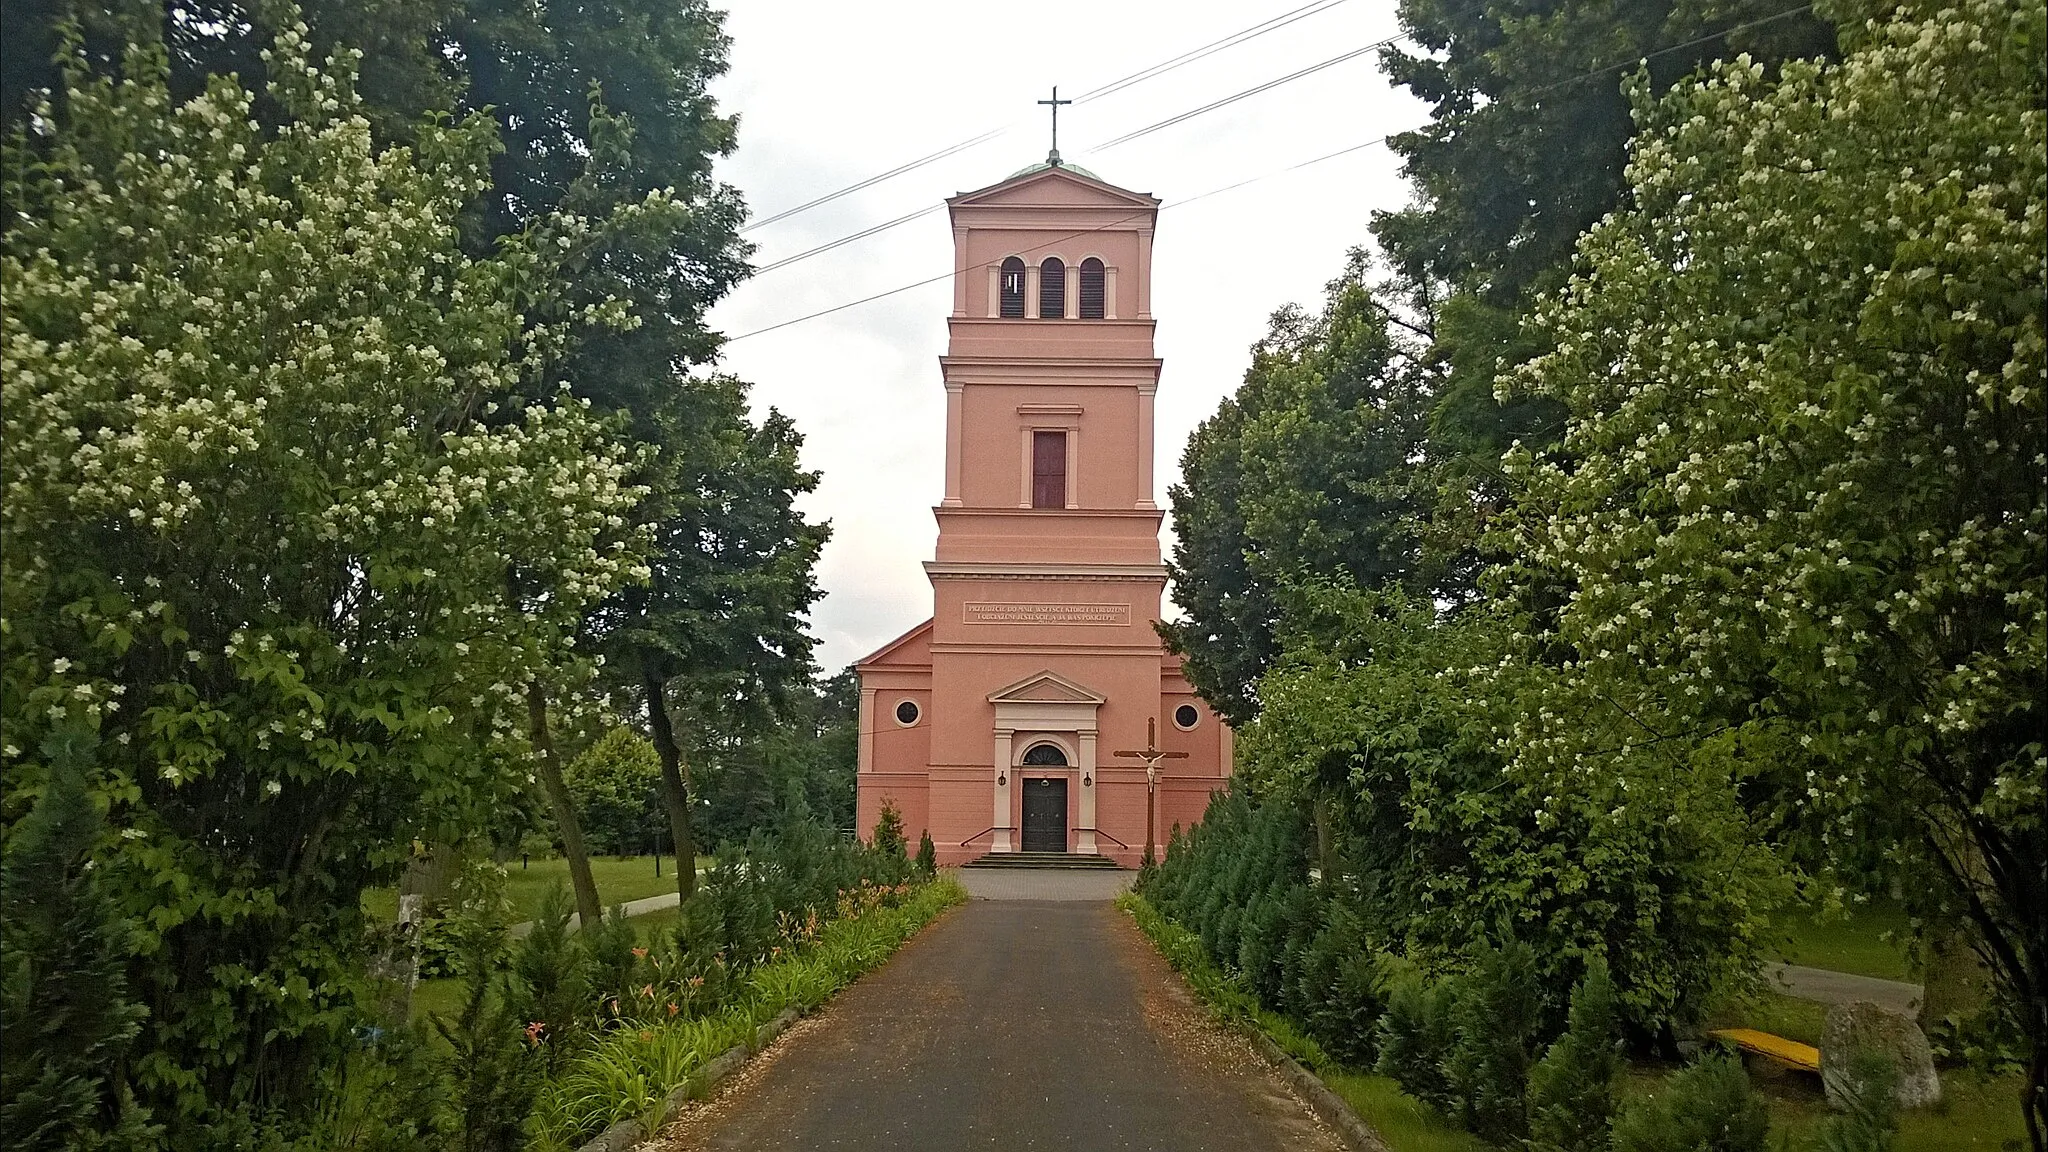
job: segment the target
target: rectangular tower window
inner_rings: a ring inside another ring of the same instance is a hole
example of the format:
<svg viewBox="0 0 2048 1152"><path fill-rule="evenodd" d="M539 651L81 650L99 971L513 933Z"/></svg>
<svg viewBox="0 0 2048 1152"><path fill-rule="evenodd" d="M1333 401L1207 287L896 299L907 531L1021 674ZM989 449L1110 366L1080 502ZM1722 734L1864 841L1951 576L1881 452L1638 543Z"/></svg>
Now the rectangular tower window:
<svg viewBox="0 0 2048 1152"><path fill-rule="evenodd" d="M1066 508L1066 472L1067 434L1063 431L1035 431L1033 440L1032 508Z"/></svg>

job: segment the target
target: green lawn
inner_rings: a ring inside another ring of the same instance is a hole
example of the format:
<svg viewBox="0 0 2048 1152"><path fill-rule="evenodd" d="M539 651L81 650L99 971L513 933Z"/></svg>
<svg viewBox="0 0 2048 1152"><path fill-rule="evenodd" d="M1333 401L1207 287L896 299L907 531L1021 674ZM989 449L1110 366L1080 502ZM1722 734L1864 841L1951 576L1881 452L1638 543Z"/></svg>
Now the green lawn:
<svg viewBox="0 0 2048 1152"><path fill-rule="evenodd" d="M1912 981L1918 979L1909 968L1904 943L1910 931L1905 911L1893 904L1876 902L1848 906L1846 918L1820 919L1805 911L1791 911L1781 927L1788 937L1780 953L1790 963L1888 979Z"/></svg>
<svg viewBox="0 0 2048 1152"><path fill-rule="evenodd" d="M1901 1114L1895 1152L2018 1152L2026 1137L2019 1107L2020 1077L1988 1078L1966 1070L1944 1069L1941 1074L1945 1098L1937 1105ZM1777 1068L1766 1060L1750 1058L1752 1082L1768 1101L1771 1115L1773 1146L1801 1152L1818 1147L1819 1127L1834 1112L1827 1106L1816 1076ZM1627 1097L1653 1090L1669 1072L1634 1066L1624 1076L1622 1095Z"/></svg>
<svg viewBox="0 0 2048 1152"><path fill-rule="evenodd" d="M675 891L674 858L663 858L660 877L655 876L654 856L601 857L591 860L593 876L601 898L607 906ZM524 865L516 860L508 864L506 893L513 906L515 922L529 920L536 915L547 892L559 884L566 892L570 885L567 862L562 858L535 859ZM375 918L388 921L396 917L397 889L383 888L365 892L363 902L364 912ZM697 857L699 869L711 867L711 857Z"/></svg>
<svg viewBox="0 0 2048 1152"><path fill-rule="evenodd" d="M1945 1070L1942 1074L1944 1097L1938 1105L1901 1114L1898 1139L1892 1152L1994 1152L2003 1148L2020 1149L2026 1138L2020 1108L2020 1077L1987 1078L1964 1070ZM1816 1091L1808 1098L1772 1102L1774 1129L1790 1133L1795 1148L1831 1113Z"/></svg>
<svg viewBox="0 0 2048 1152"><path fill-rule="evenodd" d="M1402 1092L1392 1079L1375 1075L1323 1072L1318 1076L1334 1091L1396 1152L1491 1152L1491 1145L1451 1124L1428 1106Z"/></svg>

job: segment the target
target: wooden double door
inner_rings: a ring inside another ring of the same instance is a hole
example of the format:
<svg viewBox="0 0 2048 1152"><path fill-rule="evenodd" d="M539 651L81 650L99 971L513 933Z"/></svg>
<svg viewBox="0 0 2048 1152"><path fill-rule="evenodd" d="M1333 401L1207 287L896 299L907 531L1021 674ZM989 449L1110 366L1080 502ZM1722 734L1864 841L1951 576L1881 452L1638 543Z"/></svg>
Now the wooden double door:
<svg viewBox="0 0 2048 1152"><path fill-rule="evenodd" d="M1022 850L1028 852L1066 852L1068 835L1067 802L1068 781L1063 778L1038 777L1024 780L1022 790Z"/></svg>

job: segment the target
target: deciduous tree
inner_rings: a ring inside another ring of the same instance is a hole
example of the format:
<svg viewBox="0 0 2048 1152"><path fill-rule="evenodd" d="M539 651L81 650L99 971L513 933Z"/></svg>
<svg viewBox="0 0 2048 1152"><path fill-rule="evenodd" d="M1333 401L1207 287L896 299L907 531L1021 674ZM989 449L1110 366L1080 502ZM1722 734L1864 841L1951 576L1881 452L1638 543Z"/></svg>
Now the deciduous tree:
<svg viewBox="0 0 2048 1152"><path fill-rule="evenodd" d="M1431 494L1420 469L1428 407L1427 373L1416 361L1418 339L1399 313L1410 301L1389 302L1396 289L1369 284L1366 256L1354 250L1345 275L1331 283L1323 311L1313 316L1291 307L1276 313L1241 387L1191 438L1182 459L1183 479L1171 489L1177 537L1169 567L1185 617L1162 628L1197 689L1235 725L1246 722L1259 710L1255 684L1277 654L1284 583L1300 575L1346 573L1361 586L1430 590L1442 575L1424 546Z"/></svg>
<svg viewBox="0 0 2048 1152"><path fill-rule="evenodd" d="M1909 893L1965 917L2031 1044L2027 1114L2036 1149L2048 1138L2048 772L2042 736L2048 642L2048 421L2044 421L2044 213L2048 197L2042 55L2048 36L2041 0L1974 0L1846 19L1841 64L1787 63L1776 78L1751 60L1731 61L1660 99L1636 89L1644 130L1628 171L1632 206L1593 229L1579 248L1585 269L1544 319L1556 350L1528 366L1521 386L1560 399L1572 414L1560 453L1518 464L1530 487L1519 517L1529 564L1554 572L1571 591L1555 630L1570 652L1557 705L1525 722L1512 741L1524 766L1565 782L1613 775L1653 793L1686 758L1719 757L1736 775L1791 771L1779 784L1831 844L1865 838L1892 845ZM1670 756L1590 756L1583 733L1622 727Z"/></svg>
<svg viewBox="0 0 2048 1152"><path fill-rule="evenodd" d="M0 641L5 771L0 810L12 824L50 784L45 735L73 723L101 733L92 791L118 833L94 862L140 931L130 984L150 1011L132 1074L177 1147L249 1141L260 1114L298 1109L359 1024L363 887L389 877L413 841L456 841L524 787L523 684L565 662L583 611L644 571L626 450L580 400L546 384L573 336L567 324L529 321L555 308L559 264L592 227L576 217L547 215L479 260L459 246L461 212L484 189L496 135L485 117L419 128L413 147L376 149L346 61L313 68L303 28L276 37L268 99L287 115L274 132L253 120L255 96L222 77L187 101L170 95L165 51L146 41L129 47L114 80L67 56L67 90L29 139L9 142L0 327L8 434L0 445L0 571L8 617ZM579 310L576 325L625 322L619 307Z"/></svg>

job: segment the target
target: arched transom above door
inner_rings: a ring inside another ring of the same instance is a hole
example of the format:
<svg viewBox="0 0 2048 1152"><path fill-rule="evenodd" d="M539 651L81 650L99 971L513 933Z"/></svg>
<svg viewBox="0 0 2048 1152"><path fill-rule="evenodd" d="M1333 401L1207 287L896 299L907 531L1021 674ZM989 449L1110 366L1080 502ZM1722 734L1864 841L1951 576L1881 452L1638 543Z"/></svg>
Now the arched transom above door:
<svg viewBox="0 0 2048 1152"><path fill-rule="evenodd" d="M1021 765L1028 767L1071 767L1071 759L1067 751L1057 743L1049 740L1040 740L1029 745L1025 750L1020 761Z"/></svg>

